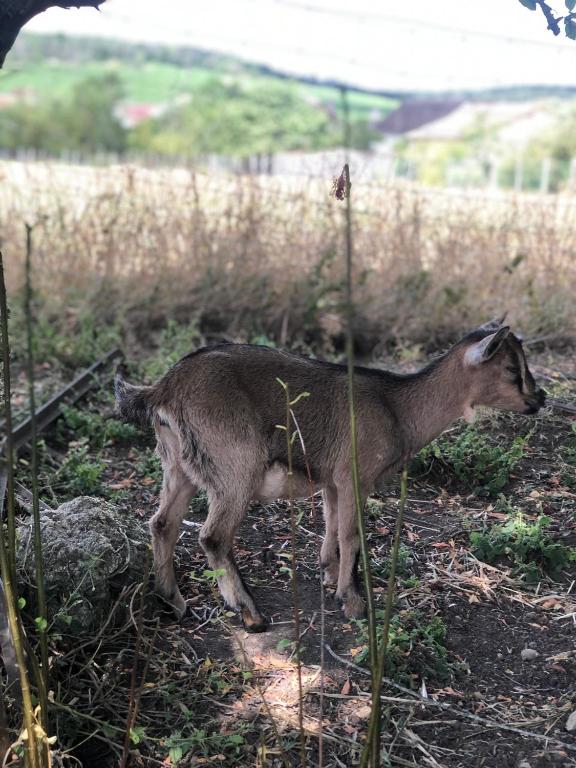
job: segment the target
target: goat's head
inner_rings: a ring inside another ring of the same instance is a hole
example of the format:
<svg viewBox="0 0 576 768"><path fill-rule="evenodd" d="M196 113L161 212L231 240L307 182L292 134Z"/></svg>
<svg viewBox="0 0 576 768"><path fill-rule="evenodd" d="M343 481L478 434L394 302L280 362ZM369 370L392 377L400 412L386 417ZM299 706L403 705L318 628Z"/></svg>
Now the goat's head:
<svg viewBox="0 0 576 768"><path fill-rule="evenodd" d="M461 350L462 362L467 373L470 393L470 402L465 417L471 417L475 406L483 405L526 414L536 414L545 402L546 391L538 387L528 367L521 340L510 331L510 327L502 324L504 318L490 322L467 334L457 346Z"/></svg>

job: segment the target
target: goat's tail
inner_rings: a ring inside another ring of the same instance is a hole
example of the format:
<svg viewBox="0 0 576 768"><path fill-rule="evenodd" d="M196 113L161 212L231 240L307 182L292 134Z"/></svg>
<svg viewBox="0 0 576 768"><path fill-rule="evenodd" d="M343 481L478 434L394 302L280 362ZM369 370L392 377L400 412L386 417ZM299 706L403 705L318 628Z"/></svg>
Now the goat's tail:
<svg viewBox="0 0 576 768"><path fill-rule="evenodd" d="M117 373L114 382L116 407L123 420L143 426L149 426L152 422L153 413L154 413L151 401L151 395L154 387L146 386L136 386L127 382Z"/></svg>

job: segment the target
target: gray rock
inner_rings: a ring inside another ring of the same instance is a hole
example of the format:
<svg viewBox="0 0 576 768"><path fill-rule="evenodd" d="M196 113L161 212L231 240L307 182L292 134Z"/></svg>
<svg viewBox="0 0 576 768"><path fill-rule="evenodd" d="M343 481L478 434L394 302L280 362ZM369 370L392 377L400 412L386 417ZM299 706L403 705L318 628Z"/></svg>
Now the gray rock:
<svg viewBox="0 0 576 768"><path fill-rule="evenodd" d="M146 567L149 538L146 522L131 514L122 511L101 498L79 497L56 508L41 511L41 534L49 623L68 633L80 633L100 625L109 612L116 595L124 584L141 580ZM29 586L35 583L35 567L32 520L28 519L17 527L17 569L23 592L32 611L35 610L35 590Z"/></svg>
<svg viewBox="0 0 576 768"><path fill-rule="evenodd" d="M570 732L575 731L576 731L576 710L569 715L565 725L565 729Z"/></svg>
<svg viewBox="0 0 576 768"><path fill-rule="evenodd" d="M526 648L521 651L521 657L523 661L532 661L538 658L540 654L534 649L530 648Z"/></svg>

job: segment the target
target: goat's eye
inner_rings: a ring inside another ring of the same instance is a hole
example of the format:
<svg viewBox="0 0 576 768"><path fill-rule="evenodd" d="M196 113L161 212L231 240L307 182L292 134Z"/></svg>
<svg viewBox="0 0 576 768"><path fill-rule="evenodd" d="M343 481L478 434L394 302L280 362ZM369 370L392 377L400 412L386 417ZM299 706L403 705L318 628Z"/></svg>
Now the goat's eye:
<svg viewBox="0 0 576 768"><path fill-rule="evenodd" d="M515 376L519 374L519 370L515 367L511 366L506 366L506 370Z"/></svg>

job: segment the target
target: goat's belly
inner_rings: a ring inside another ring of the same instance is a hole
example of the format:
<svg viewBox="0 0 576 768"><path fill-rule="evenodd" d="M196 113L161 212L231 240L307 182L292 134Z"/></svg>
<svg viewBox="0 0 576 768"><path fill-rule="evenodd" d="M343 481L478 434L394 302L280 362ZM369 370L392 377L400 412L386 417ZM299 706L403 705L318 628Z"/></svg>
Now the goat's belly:
<svg viewBox="0 0 576 768"><path fill-rule="evenodd" d="M279 463L274 463L265 473L260 486L256 493L254 500L266 503L271 502L277 499L300 498L305 498L310 496L319 489L315 484L311 484L306 475L298 471L294 471L290 479L288 475L288 470L286 466Z"/></svg>

